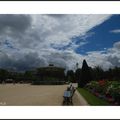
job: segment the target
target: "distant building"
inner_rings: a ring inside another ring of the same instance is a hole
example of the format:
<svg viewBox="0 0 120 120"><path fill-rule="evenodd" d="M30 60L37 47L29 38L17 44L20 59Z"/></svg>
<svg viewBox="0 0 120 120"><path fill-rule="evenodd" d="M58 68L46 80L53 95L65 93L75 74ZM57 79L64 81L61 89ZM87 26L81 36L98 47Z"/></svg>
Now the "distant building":
<svg viewBox="0 0 120 120"><path fill-rule="evenodd" d="M47 67L42 67L37 69L37 73L36 74L38 79L34 81L33 80L33 84L61 84L65 83L65 72L64 74L65 69L61 67L56 67L52 64L48 64L50 65Z"/></svg>

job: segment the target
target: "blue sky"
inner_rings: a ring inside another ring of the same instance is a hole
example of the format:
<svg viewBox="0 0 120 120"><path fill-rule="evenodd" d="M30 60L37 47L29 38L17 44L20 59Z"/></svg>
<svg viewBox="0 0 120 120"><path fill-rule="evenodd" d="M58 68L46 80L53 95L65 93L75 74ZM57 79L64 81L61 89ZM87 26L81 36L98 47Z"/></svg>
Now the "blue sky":
<svg viewBox="0 0 120 120"><path fill-rule="evenodd" d="M73 50L79 57L80 54L82 60L85 59L87 59L88 63L92 65L90 66L94 66L94 65L102 67L103 69L107 69L111 67L120 66L120 55L119 51L120 47L120 15L112 15L112 16L108 18L108 19L104 21L100 24L94 26L85 33L86 34L81 35L77 35L72 37L70 42L66 45L55 45L55 47L53 43L52 47L55 49L61 51L69 50ZM81 63L82 62L78 63L81 64ZM89 27L89 24L88 25Z"/></svg>
<svg viewBox="0 0 120 120"><path fill-rule="evenodd" d="M120 27L120 15L113 15L111 18L99 25L95 27L89 31L88 30L88 34L90 33L94 33L91 36L86 38L86 41L88 41L88 43L84 45L81 48L81 46L76 49L75 51L78 53L82 54L86 54L86 52L95 51L104 51L109 48L113 47L113 44L116 42L120 41L120 34L115 33L117 34L115 34L109 31L116 29L119 29ZM79 39L82 39L79 37L77 38L76 38L79 42Z"/></svg>
<svg viewBox="0 0 120 120"><path fill-rule="evenodd" d="M105 21L101 24L97 26L94 27L88 31L85 35L81 36L76 36L72 38L71 37L71 42L70 42L66 45L61 45L63 46L51 44L51 46L55 49L59 50L63 50L63 51L71 47L72 47L73 43L79 47L74 48L76 53L85 55L88 53L86 52L98 51L102 51L106 52L107 49L112 48L114 43L120 41L120 34L114 33L113 33L109 31L115 30L120 28L120 15L113 15L111 18ZM83 43L83 45L80 44Z"/></svg>
<svg viewBox="0 0 120 120"><path fill-rule="evenodd" d="M28 69L32 69L38 67L42 67L47 66L52 63L56 66L63 67L67 69L75 69L76 63L78 63L80 68L84 59L86 59L89 66L93 67L96 66L100 66L104 69L108 69L111 67L120 66L120 15L100 14L59 14L33 14L35 15L29 14L30 15L24 14L11 14L9 15L5 14L0 16L0 68L11 69L23 71Z"/></svg>

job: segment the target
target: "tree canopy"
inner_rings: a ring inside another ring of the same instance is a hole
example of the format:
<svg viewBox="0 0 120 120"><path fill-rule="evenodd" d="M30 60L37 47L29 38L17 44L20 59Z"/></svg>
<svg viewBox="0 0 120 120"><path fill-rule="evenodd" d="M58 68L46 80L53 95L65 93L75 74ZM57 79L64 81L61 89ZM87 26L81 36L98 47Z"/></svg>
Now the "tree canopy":
<svg viewBox="0 0 120 120"><path fill-rule="evenodd" d="M86 61L87 60L83 60L82 68L81 73L80 80L79 78L78 85L80 87L84 87L88 82L92 80L92 76L90 70L90 69Z"/></svg>

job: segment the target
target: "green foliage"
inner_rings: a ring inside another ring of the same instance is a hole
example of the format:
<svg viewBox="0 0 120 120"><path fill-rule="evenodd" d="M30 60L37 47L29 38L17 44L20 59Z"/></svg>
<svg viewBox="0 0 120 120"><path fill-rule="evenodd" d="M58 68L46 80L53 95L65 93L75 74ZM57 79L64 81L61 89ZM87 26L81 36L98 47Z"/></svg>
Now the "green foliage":
<svg viewBox="0 0 120 120"><path fill-rule="evenodd" d="M94 68L93 67L92 73L93 71L92 76L93 74L93 79L96 80L100 80L104 78L104 72L102 68L98 66Z"/></svg>
<svg viewBox="0 0 120 120"><path fill-rule="evenodd" d="M120 102L120 82L115 81L111 81L107 89L107 93L109 93L119 104Z"/></svg>
<svg viewBox="0 0 120 120"><path fill-rule="evenodd" d="M75 79L77 83L80 79L81 73L81 69L80 68L76 70L75 73Z"/></svg>
<svg viewBox="0 0 120 120"><path fill-rule="evenodd" d="M90 69L87 64L86 60L83 60L83 63L81 73L80 80L78 81L78 85L79 87L83 87L89 82L92 80L92 75L91 77Z"/></svg>
<svg viewBox="0 0 120 120"><path fill-rule="evenodd" d="M90 91L91 91L95 94L96 93L100 95L101 97L101 95L105 97L109 100L110 99L113 101L118 102L116 103L120 104L120 82L116 81L101 80L101 81L96 82L98 81L91 81L88 85L87 83L86 88Z"/></svg>
<svg viewBox="0 0 120 120"><path fill-rule="evenodd" d="M90 93L90 92L83 88L78 88L78 90L83 97L87 100L88 104L96 106L103 106L108 105L110 104L106 101L101 99Z"/></svg>
<svg viewBox="0 0 120 120"><path fill-rule="evenodd" d="M9 72L7 70L1 69L0 70L0 79L1 81L5 81L5 79L7 79L9 75Z"/></svg>
<svg viewBox="0 0 120 120"><path fill-rule="evenodd" d="M75 81L75 76L73 70L68 70L67 73L67 78L69 82L75 82L74 79Z"/></svg>

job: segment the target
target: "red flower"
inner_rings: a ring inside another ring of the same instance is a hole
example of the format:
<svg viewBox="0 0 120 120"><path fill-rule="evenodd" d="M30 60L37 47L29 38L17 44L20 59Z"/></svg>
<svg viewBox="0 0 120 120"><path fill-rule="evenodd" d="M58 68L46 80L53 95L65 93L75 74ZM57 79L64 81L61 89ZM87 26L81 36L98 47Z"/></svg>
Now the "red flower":
<svg viewBox="0 0 120 120"><path fill-rule="evenodd" d="M106 82L104 81L106 80L100 80L99 83L100 86L104 86Z"/></svg>

